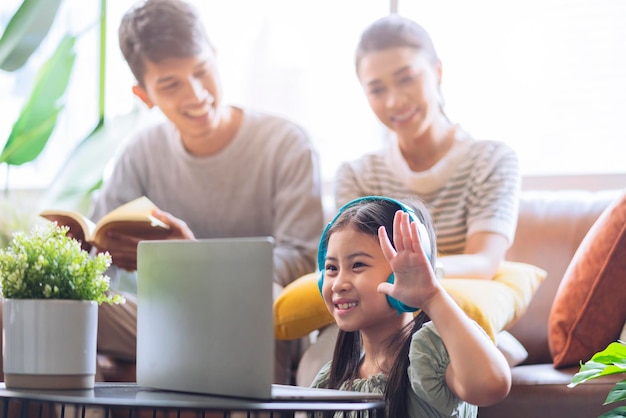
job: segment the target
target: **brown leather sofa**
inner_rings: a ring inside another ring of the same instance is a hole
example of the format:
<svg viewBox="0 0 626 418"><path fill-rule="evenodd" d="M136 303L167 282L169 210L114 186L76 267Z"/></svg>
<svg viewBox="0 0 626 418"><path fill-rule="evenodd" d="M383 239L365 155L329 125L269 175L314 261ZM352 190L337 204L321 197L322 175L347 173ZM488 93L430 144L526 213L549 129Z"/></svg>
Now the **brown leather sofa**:
<svg viewBox="0 0 626 418"><path fill-rule="evenodd" d="M526 312L508 331L522 343L528 352L528 357L523 363L512 368L513 385L509 395L501 402L492 406L479 408L479 418L579 417L584 418L596 417L615 407L602 405L609 391L617 381L623 378L619 375L587 382L574 388L566 387L579 367L556 370L553 366L548 344L548 319L553 301L563 275L580 243L591 226L604 210L622 193L619 189L594 192L578 190L534 191L525 190L521 196L519 220L515 240L507 255L508 260L529 263L547 270L547 276L537 291ZM336 327L330 327L321 331L316 342L304 352L297 374L297 384L307 385L314 376L317 368L330 358Z"/></svg>

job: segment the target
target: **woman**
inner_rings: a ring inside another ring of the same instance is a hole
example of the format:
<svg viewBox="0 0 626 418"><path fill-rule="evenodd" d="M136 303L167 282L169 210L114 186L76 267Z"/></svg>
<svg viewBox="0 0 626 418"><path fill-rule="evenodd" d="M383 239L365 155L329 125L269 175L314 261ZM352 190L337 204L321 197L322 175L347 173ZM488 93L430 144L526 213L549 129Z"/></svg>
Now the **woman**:
<svg viewBox="0 0 626 418"><path fill-rule="evenodd" d="M433 216L438 238L438 250L444 257L440 258L440 266L445 277L458 277L492 279L512 242L517 222L519 189L521 183L517 156L511 148L501 142L476 140L448 118L444 112L441 92L442 66L429 35L419 24L398 15L389 15L371 24L363 33L356 52L356 72L371 108L378 118L394 135L387 148L346 163L339 168L336 179L336 203L340 206L355 198L370 195L377 195L401 198L416 196L426 203Z"/></svg>

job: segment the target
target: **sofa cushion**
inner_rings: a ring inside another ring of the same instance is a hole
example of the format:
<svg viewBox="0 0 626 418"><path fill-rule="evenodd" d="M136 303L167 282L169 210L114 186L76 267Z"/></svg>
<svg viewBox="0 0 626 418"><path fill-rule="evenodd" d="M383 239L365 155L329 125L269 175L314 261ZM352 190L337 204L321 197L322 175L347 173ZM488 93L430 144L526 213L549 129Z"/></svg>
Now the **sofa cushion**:
<svg viewBox="0 0 626 418"><path fill-rule="evenodd" d="M314 331L334 322L334 318L327 309L320 294L318 286L318 273L310 273L299 278L285 287L278 297L274 301L273 307L275 338L280 339L290 340L303 337Z"/></svg>
<svg viewBox="0 0 626 418"><path fill-rule="evenodd" d="M465 312L480 325L495 342L497 333L514 323L525 311L536 290L545 277L545 271L529 264L516 262L504 262L493 280L465 279L442 279L442 285ZM285 287L274 303L274 316L275 336L279 339L297 339L334 321L321 298L317 282L317 274L312 273L302 277Z"/></svg>
<svg viewBox="0 0 626 418"><path fill-rule="evenodd" d="M593 354L601 350L618 338L626 319L626 303L624 303L624 284L626 280L626 194L621 194L601 215L587 233L574 255L561 281L551 309L548 324L548 341L554 367L558 368L578 364L591 358Z"/></svg>
<svg viewBox="0 0 626 418"><path fill-rule="evenodd" d="M524 263L507 261L502 263L498 271L492 280L460 278L442 278L442 285L465 312L480 325L495 342L498 332L508 328L520 317L524 314L535 292L546 276L545 271L535 266Z"/></svg>
<svg viewBox="0 0 626 418"><path fill-rule="evenodd" d="M505 358L510 367L516 366L522 363L528 357L528 353L524 346L512 335L507 330L502 330L496 336L496 345Z"/></svg>

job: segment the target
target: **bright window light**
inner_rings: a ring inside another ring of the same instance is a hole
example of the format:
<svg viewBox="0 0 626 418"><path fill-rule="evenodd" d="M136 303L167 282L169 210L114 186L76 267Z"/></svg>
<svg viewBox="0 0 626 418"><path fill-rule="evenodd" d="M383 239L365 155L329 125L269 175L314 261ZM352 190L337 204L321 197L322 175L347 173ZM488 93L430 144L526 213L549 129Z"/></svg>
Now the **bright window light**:
<svg viewBox="0 0 626 418"><path fill-rule="evenodd" d="M416 1L400 0L399 13L418 21L431 33L443 64L442 88L449 116L476 137L501 140L513 146L519 153L523 174L558 174L625 173L626 144L622 132L626 103L626 3L620 0L531 0L520 2L489 0L456 0Z"/></svg>

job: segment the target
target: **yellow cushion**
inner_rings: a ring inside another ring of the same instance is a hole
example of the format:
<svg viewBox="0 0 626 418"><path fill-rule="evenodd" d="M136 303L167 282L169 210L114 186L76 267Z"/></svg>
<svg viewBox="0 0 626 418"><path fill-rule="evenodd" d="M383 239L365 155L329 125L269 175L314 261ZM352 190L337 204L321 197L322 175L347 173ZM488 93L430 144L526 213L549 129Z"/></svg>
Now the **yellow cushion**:
<svg viewBox="0 0 626 418"><path fill-rule="evenodd" d="M442 285L465 312L480 325L494 341L496 334L512 325L526 310L537 288L545 278L546 272L538 267L524 263L505 261L492 280L467 279L461 278L454 279L446 278L442 279ZM279 339L296 339L335 321L327 309L320 295L317 282L318 273L311 273L300 278L288 285L274 302L274 317L275 337Z"/></svg>
<svg viewBox="0 0 626 418"><path fill-rule="evenodd" d="M281 293L274 302L273 308L275 335L276 339L296 339L304 336L317 329L334 322L334 318L329 312L320 294L318 284L318 273L310 273L299 278L284 288Z"/></svg>

